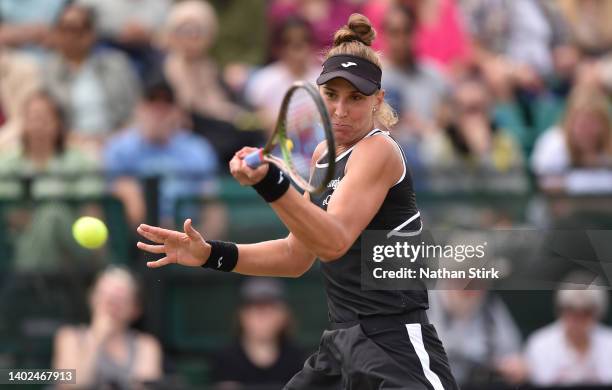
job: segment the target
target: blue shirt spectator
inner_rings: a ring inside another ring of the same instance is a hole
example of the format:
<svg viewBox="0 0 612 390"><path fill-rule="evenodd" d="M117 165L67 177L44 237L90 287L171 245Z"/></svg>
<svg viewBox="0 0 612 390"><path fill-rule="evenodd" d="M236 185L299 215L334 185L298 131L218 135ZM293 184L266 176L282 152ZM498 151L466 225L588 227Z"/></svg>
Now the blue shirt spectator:
<svg viewBox="0 0 612 390"><path fill-rule="evenodd" d="M174 102L174 95L167 83L163 82L148 88L144 98L137 109L135 126L109 140L104 151L105 165L113 186L114 193L125 202L128 218L134 225L142 222L144 215L144 202L142 198L142 191L134 179L155 176L161 176L160 201L160 215L163 221L169 221L173 216L175 201L180 197L210 193L218 168L217 157L210 143L204 138L193 134L179 126L180 113Z"/></svg>

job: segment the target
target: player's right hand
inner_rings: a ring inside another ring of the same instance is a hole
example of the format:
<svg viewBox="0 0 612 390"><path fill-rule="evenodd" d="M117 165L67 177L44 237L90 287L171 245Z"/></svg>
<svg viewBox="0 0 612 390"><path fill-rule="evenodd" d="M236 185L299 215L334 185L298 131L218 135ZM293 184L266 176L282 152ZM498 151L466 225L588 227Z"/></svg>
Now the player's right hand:
<svg viewBox="0 0 612 390"><path fill-rule="evenodd" d="M242 186L250 186L255 184L262 180L267 173L268 169L268 164L266 163L255 169L249 167L243 159L250 154L258 150L257 148L249 147L244 147L236 153L229 164L230 173Z"/></svg>
<svg viewBox="0 0 612 390"><path fill-rule="evenodd" d="M147 262L147 266L151 268L156 268L174 263L186 266L198 267L204 265L210 256L211 247L193 227L191 219L187 219L184 223L184 233L142 224L137 229L139 234L159 245L146 244L142 242L137 242L137 247L150 253L159 254L164 254L166 256L156 261L151 261Z"/></svg>

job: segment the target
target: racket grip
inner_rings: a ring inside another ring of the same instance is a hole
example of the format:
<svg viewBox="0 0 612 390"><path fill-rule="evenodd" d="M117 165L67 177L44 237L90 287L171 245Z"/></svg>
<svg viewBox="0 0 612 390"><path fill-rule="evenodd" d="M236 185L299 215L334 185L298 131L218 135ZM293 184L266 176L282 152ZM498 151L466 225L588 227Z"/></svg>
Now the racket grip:
<svg viewBox="0 0 612 390"><path fill-rule="evenodd" d="M264 162L263 157L263 149L258 149L258 150L251 153L244 158L245 163L252 169L255 169L260 166Z"/></svg>

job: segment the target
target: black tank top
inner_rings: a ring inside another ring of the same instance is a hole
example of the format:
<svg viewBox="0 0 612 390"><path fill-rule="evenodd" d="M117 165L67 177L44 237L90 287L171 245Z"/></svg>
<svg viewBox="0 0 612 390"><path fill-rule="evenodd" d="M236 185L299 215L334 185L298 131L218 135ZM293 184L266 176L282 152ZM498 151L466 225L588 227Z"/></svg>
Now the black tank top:
<svg viewBox="0 0 612 390"><path fill-rule="evenodd" d="M427 293L424 283L422 289L413 289L409 291L393 291L379 290L361 291L361 234L347 252L337 260L320 263L327 295L329 320L333 322L349 322L365 316L398 314L418 309L428 309ZM398 143L393 140L402 155L404 166L404 173L398 182L390 188L379 210L368 225L366 230L395 230L405 232L419 232L422 228L421 219L416 204L416 199L410 174L407 169L404 154ZM325 210L334 191L344 176L346 165L354 146L336 157L336 165L334 178L323 193L311 196L311 202ZM321 182L325 165L329 155L325 155L316 163L312 179L315 184ZM388 133L375 128L365 136L385 136L391 138Z"/></svg>

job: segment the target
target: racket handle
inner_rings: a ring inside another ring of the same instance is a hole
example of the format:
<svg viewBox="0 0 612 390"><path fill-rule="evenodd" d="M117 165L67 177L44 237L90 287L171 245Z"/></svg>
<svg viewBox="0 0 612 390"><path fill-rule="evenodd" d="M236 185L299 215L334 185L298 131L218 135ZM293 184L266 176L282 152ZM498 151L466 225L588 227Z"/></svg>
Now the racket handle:
<svg viewBox="0 0 612 390"><path fill-rule="evenodd" d="M251 169L255 169L260 166L264 162L263 155L263 149L258 149L258 150L251 153L244 158L244 159L246 163Z"/></svg>

